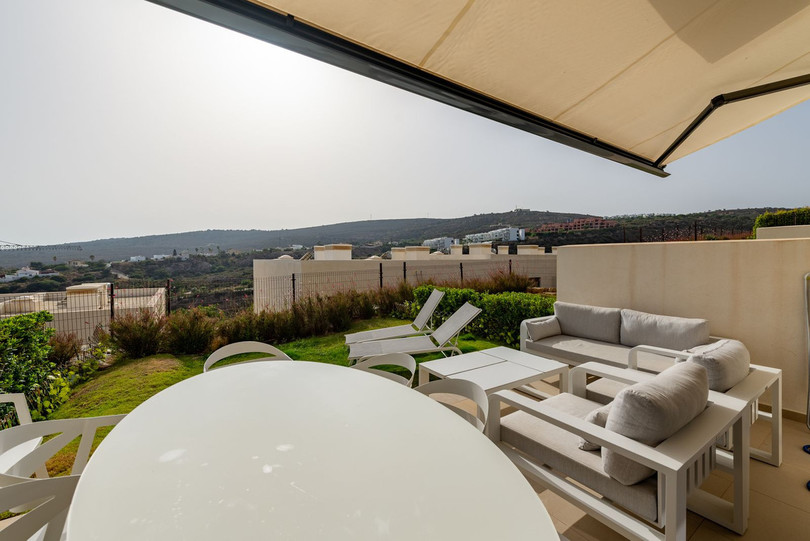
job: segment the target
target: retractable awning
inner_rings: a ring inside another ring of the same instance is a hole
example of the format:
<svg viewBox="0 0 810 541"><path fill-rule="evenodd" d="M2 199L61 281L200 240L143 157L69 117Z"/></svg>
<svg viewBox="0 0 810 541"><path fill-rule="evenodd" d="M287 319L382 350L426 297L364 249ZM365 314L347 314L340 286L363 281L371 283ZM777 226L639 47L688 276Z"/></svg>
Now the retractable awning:
<svg viewBox="0 0 810 541"><path fill-rule="evenodd" d="M810 0L567 0L149 0L266 41L550 139L662 176L665 165L755 124L810 98Z"/></svg>

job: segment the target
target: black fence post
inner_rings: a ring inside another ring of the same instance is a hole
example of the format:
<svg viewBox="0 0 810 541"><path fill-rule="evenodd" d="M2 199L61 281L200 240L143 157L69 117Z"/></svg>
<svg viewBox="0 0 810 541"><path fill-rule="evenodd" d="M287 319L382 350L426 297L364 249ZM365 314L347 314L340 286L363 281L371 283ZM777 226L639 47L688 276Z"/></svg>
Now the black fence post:
<svg viewBox="0 0 810 541"><path fill-rule="evenodd" d="M296 301L296 284L295 273L292 273L291 277L292 291L292 303L294 304Z"/></svg>
<svg viewBox="0 0 810 541"><path fill-rule="evenodd" d="M641 227L639 227L639 241L640 243L643 242L643 228Z"/></svg>
<svg viewBox="0 0 810 541"><path fill-rule="evenodd" d="M697 221L694 221L694 241L697 241L698 239L698 228Z"/></svg>
<svg viewBox="0 0 810 541"><path fill-rule="evenodd" d="M405 261L403 261L403 281L407 283L407 266Z"/></svg>
<svg viewBox="0 0 810 541"><path fill-rule="evenodd" d="M383 263L379 263L379 285L381 289L384 287L383 267Z"/></svg>
<svg viewBox="0 0 810 541"><path fill-rule="evenodd" d="M114 283L110 282L110 320L113 321L115 316L115 304Z"/></svg>
<svg viewBox="0 0 810 541"><path fill-rule="evenodd" d="M463 286L464 277L463 270L463 262L461 262L459 263L460 275L460 282Z"/></svg>
<svg viewBox="0 0 810 541"><path fill-rule="evenodd" d="M166 285L166 314L169 315L171 314L171 294L172 280L167 278Z"/></svg>
<svg viewBox="0 0 810 541"><path fill-rule="evenodd" d="M512 261L510 258L508 262L508 267L509 273L511 276L512 272Z"/></svg>

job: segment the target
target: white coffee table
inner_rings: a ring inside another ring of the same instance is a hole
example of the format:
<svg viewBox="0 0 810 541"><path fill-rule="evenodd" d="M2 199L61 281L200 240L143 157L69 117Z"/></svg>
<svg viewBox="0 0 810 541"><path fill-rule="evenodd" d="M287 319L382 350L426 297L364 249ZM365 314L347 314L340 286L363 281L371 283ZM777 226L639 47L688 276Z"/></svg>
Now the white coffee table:
<svg viewBox="0 0 810 541"><path fill-rule="evenodd" d="M485 350L424 362L419 365L419 385L427 383L431 375L441 378L455 378L469 380L481 386L488 394L500 390L518 388L538 398L547 398L548 395L527 384L555 376L559 376L561 390L568 389L568 365L559 362L502 346Z"/></svg>
<svg viewBox="0 0 810 541"><path fill-rule="evenodd" d="M344 367L300 361L269 361L223 367L176 384L139 405L101 443L79 481L67 523L69 541L281 539L301 540L430 539L557 539L555 529L541 501L519 471L491 441L456 414L418 392L376 375Z"/></svg>

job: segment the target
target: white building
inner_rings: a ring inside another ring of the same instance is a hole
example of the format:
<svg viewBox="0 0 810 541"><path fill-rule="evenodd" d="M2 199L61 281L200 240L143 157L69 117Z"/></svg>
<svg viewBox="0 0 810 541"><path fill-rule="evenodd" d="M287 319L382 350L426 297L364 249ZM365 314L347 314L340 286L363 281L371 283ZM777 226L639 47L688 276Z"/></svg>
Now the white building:
<svg viewBox="0 0 810 541"><path fill-rule="evenodd" d="M0 282L8 282L15 281L21 279L26 279L35 277L40 275L40 271L32 269L28 267L23 267L12 274L4 275L0 277Z"/></svg>
<svg viewBox="0 0 810 541"><path fill-rule="evenodd" d="M517 228L507 227L483 233L477 233L464 236L464 243L501 242L514 242L525 241L525 229L521 228Z"/></svg>
<svg viewBox="0 0 810 541"><path fill-rule="evenodd" d="M425 240L422 244L422 246L426 246L431 248L431 249L444 252L449 254L450 247L455 244L458 244L458 240L448 237L441 237Z"/></svg>
<svg viewBox="0 0 810 541"><path fill-rule="evenodd" d="M173 257L173 256L166 254L156 254L152 256L152 260L156 260L156 261L168 259Z"/></svg>
<svg viewBox="0 0 810 541"><path fill-rule="evenodd" d="M144 256L131 256L129 259L130 262L139 262L146 261L146 257Z"/></svg>

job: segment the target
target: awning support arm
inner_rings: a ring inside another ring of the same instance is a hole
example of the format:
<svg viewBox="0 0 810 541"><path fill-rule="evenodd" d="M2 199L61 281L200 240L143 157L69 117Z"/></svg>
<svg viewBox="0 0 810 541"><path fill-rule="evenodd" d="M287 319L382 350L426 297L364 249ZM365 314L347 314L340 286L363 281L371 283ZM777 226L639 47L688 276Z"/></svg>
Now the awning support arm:
<svg viewBox="0 0 810 541"><path fill-rule="evenodd" d="M664 152L655 162L656 167L663 167L663 162L715 111L721 106L786 90L810 84L810 74L808 74L779 81L719 95L713 98L708 105Z"/></svg>

